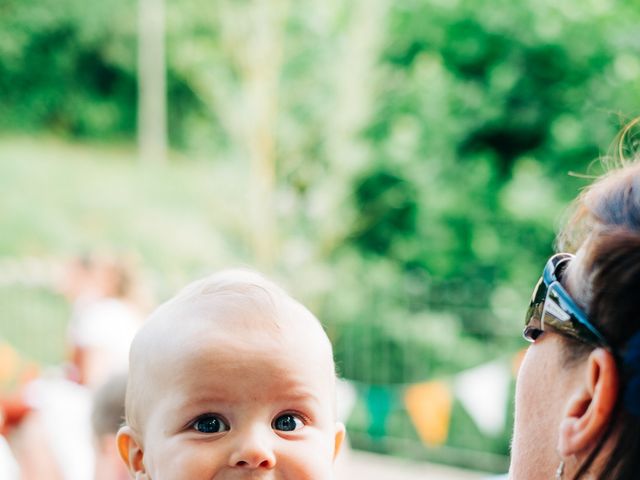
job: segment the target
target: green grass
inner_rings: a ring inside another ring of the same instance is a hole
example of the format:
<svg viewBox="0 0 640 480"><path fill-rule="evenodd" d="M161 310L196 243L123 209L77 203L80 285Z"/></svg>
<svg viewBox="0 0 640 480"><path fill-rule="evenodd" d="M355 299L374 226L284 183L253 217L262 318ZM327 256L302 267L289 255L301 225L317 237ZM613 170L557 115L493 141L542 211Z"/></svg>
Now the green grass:
<svg viewBox="0 0 640 480"><path fill-rule="evenodd" d="M49 139L5 139L0 139L0 257L49 256L97 249L118 250L139 255L144 263L163 273L205 268L233 261L248 261L242 258L247 251L248 235L246 228L238 219L246 218L246 167L219 160L199 161L178 160L165 167L155 168L138 164L133 149L69 144Z"/></svg>
<svg viewBox="0 0 640 480"><path fill-rule="evenodd" d="M22 286L2 286L0 290L0 338L6 341L27 358L41 365L57 364L65 357L65 339L64 334L69 316L69 309L62 297L44 289Z"/></svg>

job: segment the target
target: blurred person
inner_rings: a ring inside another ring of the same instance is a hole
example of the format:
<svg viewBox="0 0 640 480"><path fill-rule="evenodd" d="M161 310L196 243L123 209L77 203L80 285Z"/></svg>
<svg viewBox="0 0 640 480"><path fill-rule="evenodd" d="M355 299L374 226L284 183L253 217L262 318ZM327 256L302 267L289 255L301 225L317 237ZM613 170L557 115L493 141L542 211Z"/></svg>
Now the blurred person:
<svg viewBox="0 0 640 480"><path fill-rule="evenodd" d="M4 436L0 433L0 478L7 480L19 480L21 476L18 464ZM4 431L5 417L3 409L0 406L0 431Z"/></svg>
<svg viewBox="0 0 640 480"><path fill-rule="evenodd" d="M142 310L138 295L138 283L131 265L124 260L106 256L84 256L73 260L68 266L60 286L61 291L72 304L72 317L67 331L71 362L73 369L71 377L84 385L94 388L103 383L113 373L126 369L128 358L128 351L132 339L142 322Z"/></svg>
<svg viewBox="0 0 640 480"><path fill-rule="evenodd" d="M7 438L20 467L21 480L86 480L93 477L94 467L94 454L91 444L90 416L91 396L89 388L64 378L57 369L48 370L0 398L0 405L6 414L8 422Z"/></svg>
<svg viewBox="0 0 640 480"><path fill-rule="evenodd" d="M38 412L32 412L18 425L12 430L7 439L17 464L20 475L20 480L65 480L51 448L49 440L43 436Z"/></svg>
<svg viewBox="0 0 640 480"><path fill-rule="evenodd" d="M6 435L13 428L20 423L25 416L29 413L30 407L26 404L23 393L24 386L39 375L39 369L34 362L28 360L7 342L0 338L0 412L2 413L3 421L0 425L0 434Z"/></svg>
<svg viewBox="0 0 640 480"><path fill-rule="evenodd" d="M33 411L25 397L25 388L31 381L39 375L39 369L33 362L27 359L6 340L0 337L0 479L9 478L18 478L25 480L40 478L44 475L52 474L52 479L58 479L55 473L57 467L51 460L51 456L47 445L43 445L37 438L34 442L26 441L23 426L28 425ZM39 452L41 446L45 447Z"/></svg>
<svg viewBox="0 0 640 480"><path fill-rule="evenodd" d="M95 464L95 475L94 480L125 480L129 478L128 470L120 458L116 444L116 434L124 422L125 406L125 397L127 378L126 373L114 375L97 390L94 396L92 414L91 416L96 459Z"/></svg>
<svg viewBox="0 0 640 480"><path fill-rule="evenodd" d="M518 374L510 478L517 480L549 478L564 479L604 479L625 480L638 479L640 471L640 162L625 164L603 176L577 198L572 216L559 237L560 250L575 253L557 253L549 259L534 290L523 334L531 343Z"/></svg>
<svg viewBox="0 0 640 480"><path fill-rule="evenodd" d="M119 451L133 479L195 480L267 478L271 479L322 480L334 478L333 465L344 436L344 426L337 421L335 405L335 369L330 341L316 317L272 282L253 272L232 270L219 273L189 285L152 315L133 341L126 399L126 423L117 434Z"/></svg>
<svg viewBox="0 0 640 480"><path fill-rule="evenodd" d="M30 407L30 411L16 427L11 437L11 443L23 472L23 480L85 480L93 478L94 472L95 455L92 446L91 419L91 390L85 386L58 376L45 376L25 385L24 394L25 403Z"/></svg>
<svg viewBox="0 0 640 480"><path fill-rule="evenodd" d="M72 374L66 379L52 370L25 385L20 394L27 411L16 425L10 441L22 470L23 480L87 480L93 478L98 454L93 448L91 422L92 392L115 372L126 370L130 343L141 323L141 317L134 293L137 286L130 265L123 260L105 256L79 257L68 264L63 278L59 285L60 290L72 304L72 315L67 332L71 353Z"/></svg>

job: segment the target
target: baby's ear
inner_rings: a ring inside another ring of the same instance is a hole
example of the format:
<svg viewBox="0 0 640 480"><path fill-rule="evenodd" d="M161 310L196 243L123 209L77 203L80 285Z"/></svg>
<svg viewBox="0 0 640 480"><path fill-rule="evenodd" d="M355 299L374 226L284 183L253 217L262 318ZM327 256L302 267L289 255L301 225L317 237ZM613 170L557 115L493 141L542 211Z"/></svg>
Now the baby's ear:
<svg viewBox="0 0 640 480"><path fill-rule="evenodd" d="M116 439L117 446L120 457L124 462L132 478L138 479L142 479L146 478L146 473L143 461L144 453L141 443L136 434L130 427L125 425L119 429Z"/></svg>
<svg viewBox="0 0 640 480"><path fill-rule="evenodd" d="M340 451L345 438L346 430L344 424L340 422L336 423L335 439L334 450L334 454L333 458L336 459Z"/></svg>

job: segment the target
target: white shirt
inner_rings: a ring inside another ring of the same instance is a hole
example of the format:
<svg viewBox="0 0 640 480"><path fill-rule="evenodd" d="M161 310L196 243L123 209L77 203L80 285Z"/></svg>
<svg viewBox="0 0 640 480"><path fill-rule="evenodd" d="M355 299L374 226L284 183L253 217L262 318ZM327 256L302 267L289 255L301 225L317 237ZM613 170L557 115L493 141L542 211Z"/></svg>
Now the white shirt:
<svg viewBox="0 0 640 480"><path fill-rule="evenodd" d="M0 478L7 480L20 480L20 473L18 465L5 439L0 434Z"/></svg>
<svg viewBox="0 0 640 480"><path fill-rule="evenodd" d="M68 330L71 343L79 347L100 349L108 354L110 359L110 369L114 371L126 369L128 364L128 353L131 342L141 323L141 318L132 308L125 303L117 299L106 298L88 302L77 308Z"/></svg>

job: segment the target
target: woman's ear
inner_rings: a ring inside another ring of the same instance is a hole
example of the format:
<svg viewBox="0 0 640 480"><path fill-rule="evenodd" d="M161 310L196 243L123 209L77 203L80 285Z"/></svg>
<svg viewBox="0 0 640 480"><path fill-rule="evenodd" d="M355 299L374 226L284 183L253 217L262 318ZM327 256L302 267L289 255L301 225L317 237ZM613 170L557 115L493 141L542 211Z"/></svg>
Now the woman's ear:
<svg viewBox="0 0 640 480"><path fill-rule="evenodd" d="M143 461L144 455L144 450L134 431L128 426L124 426L119 429L116 439L116 442L119 454L129 471L132 477L136 479L142 479L146 478L146 473Z"/></svg>
<svg viewBox="0 0 640 480"><path fill-rule="evenodd" d="M589 356L585 370L586 376L568 402L567 408L560 425L558 451L562 457L567 457L590 451L608 426L615 407L618 395L618 372L615 360L612 354L603 348L596 348Z"/></svg>

